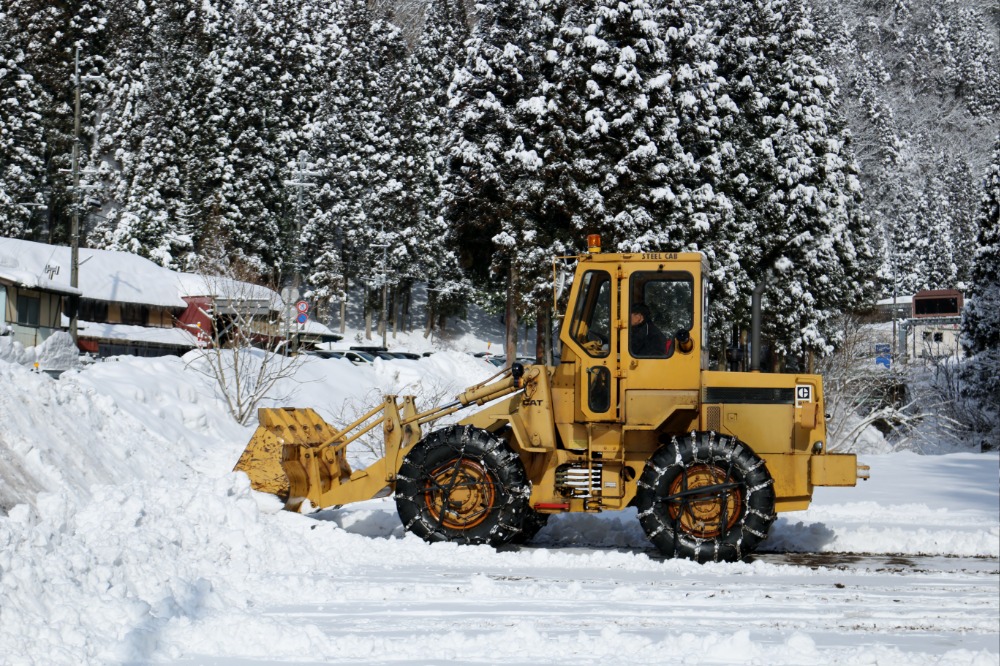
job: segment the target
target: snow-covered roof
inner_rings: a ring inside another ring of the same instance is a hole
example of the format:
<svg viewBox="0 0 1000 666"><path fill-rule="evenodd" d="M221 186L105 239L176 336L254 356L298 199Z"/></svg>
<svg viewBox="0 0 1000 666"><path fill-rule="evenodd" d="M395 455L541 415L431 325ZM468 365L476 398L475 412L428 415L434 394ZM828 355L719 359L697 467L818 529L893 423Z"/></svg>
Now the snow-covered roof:
<svg viewBox="0 0 1000 666"><path fill-rule="evenodd" d="M0 238L0 278L27 288L38 289L79 296L81 290L69 286L69 253L64 263L57 255L57 250L64 249L32 242L4 238Z"/></svg>
<svg viewBox="0 0 1000 666"><path fill-rule="evenodd" d="M285 306L278 293L266 287L225 277L186 273L173 273L178 294L183 297L190 297L211 296L215 298L232 302L253 302L269 304L275 310L280 310Z"/></svg>
<svg viewBox="0 0 1000 666"><path fill-rule="evenodd" d="M124 252L80 248L79 254L78 290L70 286L71 248L11 238L0 238L0 278L28 288L36 288L67 294L80 294L86 299L184 309L188 304L183 297L208 296L230 301L243 301L269 304L274 311L283 307L280 296L268 288L228 278L176 272L137 255Z"/></svg>
<svg viewBox="0 0 1000 666"><path fill-rule="evenodd" d="M900 295L895 297L895 303L897 306L910 305L912 304L912 295ZM894 297L888 297L890 298L881 299L876 302L877 305L882 306L892 306L894 303Z"/></svg>
<svg viewBox="0 0 1000 666"><path fill-rule="evenodd" d="M121 252L80 248L79 254L78 290L70 287L71 251L69 247L57 246L10 238L0 238L0 277L26 287L43 289L69 294L79 294L88 299L176 308L185 308L187 304L181 297L176 273L137 255Z"/></svg>
<svg viewBox="0 0 1000 666"><path fill-rule="evenodd" d="M172 328L136 326L131 325L99 323L80 321L78 325L79 336L97 340L116 340L186 348L194 348L202 346L198 342L197 338L186 330L178 327Z"/></svg>

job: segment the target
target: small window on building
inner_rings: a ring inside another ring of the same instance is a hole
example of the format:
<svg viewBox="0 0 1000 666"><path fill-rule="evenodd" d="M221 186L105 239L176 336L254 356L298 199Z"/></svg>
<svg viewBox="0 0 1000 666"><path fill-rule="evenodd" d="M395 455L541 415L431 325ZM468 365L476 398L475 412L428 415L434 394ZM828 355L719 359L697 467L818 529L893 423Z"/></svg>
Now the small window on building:
<svg viewBox="0 0 1000 666"><path fill-rule="evenodd" d="M121 307L121 315L122 323L129 325L146 326L149 313L148 307L136 304L123 304Z"/></svg>
<svg viewBox="0 0 1000 666"><path fill-rule="evenodd" d="M933 335L933 340L935 343L939 343L943 342L943 333L941 332L935 332Z"/></svg>
<svg viewBox="0 0 1000 666"><path fill-rule="evenodd" d="M925 342L929 342L931 339L931 332L929 331L923 331L922 334L922 340Z"/></svg>
<svg viewBox="0 0 1000 666"><path fill-rule="evenodd" d="M79 303L78 318L85 321L97 323L105 323L108 319L108 304L105 302L85 299L81 299Z"/></svg>
<svg viewBox="0 0 1000 666"><path fill-rule="evenodd" d="M40 305L41 301L40 297L21 294L17 296L17 323L21 325L32 326L40 326Z"/></svg>

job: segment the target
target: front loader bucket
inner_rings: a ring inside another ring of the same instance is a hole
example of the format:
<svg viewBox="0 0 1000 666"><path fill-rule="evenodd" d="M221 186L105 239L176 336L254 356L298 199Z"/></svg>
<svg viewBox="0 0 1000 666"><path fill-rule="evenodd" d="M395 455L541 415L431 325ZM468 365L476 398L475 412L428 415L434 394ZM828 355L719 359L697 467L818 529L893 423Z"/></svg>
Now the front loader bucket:
<svg viewBox="0 0 1000 666"><path fill-rule="evenodd" d="M259 426L233 469L247 474L255 490L275 495L288 502L291 488L290 474L295 479L297 487L305 481L300 470L298 451L300 447L315 447L330 442L336 433L313 409L261 408L258 412ZM337 454L334 466L339 468L340 476L350 476L351 470L342 451ZM304 495L303 488L296 487L296 495Z"/></svg>

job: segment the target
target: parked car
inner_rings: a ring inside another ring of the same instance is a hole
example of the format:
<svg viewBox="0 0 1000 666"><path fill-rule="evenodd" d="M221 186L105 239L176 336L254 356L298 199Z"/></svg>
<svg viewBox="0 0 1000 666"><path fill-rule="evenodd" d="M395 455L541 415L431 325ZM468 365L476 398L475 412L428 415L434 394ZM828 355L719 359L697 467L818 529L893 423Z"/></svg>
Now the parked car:
<svg viewBox="0 0 1000 666"><path fill-rule="evenodd" d="M321 350L309 350L304 352L306 355L315 356L321 358L327 359L334 358L332 359L343 358L343 352L341 351Z"/></svg>
<svg viewBox="0 0 1000 666"><path fill-rule="evenodd" d="M404 359L415 360L421 358L420 354L413 353L402 351L391 351L384 347L380 346L352 346L350 349L354 351L366 353L375 357L381 358L385 360Z"/></svg>
<svg viewBox="0 0 1000 666"><path fill-rule="evenodd" d="M490 355L485 357L485 360L495 366L499 367L503 367L507 361L506 356L496 355ZM532 357L520 356L515 359L517 363L527 366L528 365L534 365L537 361Z"/></svg>
<svg viewBox="0 0 1000 666"><path fill-rule="evenodd" d="M368 353L350 350L345 351L337 350L317 350L308 352L308 354L322 358L331 359L345 359L356 365L370 364L374 362L374 357Z"/></svg>
<svg viewBox="0 0 1000 666"><path fill-rule="evenodd" d="M393 353L388 351L387 348L379 346L351 346L351 350L359 353L363 353L373 357L381 358L384 360L394 360L397 358Z"/></svg>

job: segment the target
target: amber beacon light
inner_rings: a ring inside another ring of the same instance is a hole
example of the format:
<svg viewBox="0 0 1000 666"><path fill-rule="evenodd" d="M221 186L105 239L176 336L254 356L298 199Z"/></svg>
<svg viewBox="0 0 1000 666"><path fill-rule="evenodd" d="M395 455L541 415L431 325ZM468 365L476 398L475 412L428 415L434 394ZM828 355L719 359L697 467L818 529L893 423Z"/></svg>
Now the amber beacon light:
<svg viewBox="0 0 1000 666"><path fill-rule="evenodd" d="M593 253L601 253L601 240L600 235L596 234L591 234L587 236L588 248L588 252Z"/></svg>

